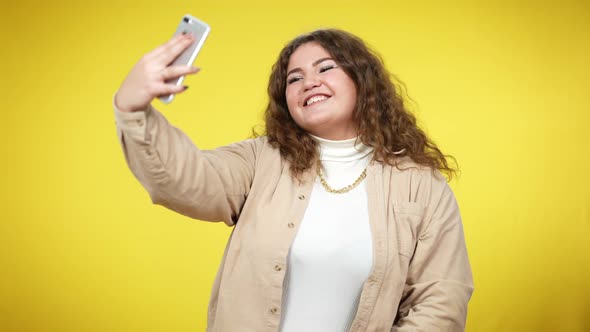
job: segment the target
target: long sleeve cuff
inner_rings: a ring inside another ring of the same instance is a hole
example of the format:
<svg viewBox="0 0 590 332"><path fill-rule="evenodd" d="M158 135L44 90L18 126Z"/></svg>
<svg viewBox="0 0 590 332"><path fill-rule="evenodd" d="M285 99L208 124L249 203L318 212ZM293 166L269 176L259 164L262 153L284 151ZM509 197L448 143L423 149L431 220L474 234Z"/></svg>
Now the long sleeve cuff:
<svg viewBox="0 0 590 332"><path fill-rule="evenodd" d="M127 138L139 143L149 143L149 138L147 134L147 119L152 110L151 104L144 110L132 112L123 112L118 109L115 102L116 93L113 97L113 106L118 136L121 141L123 132Z"/></svg>

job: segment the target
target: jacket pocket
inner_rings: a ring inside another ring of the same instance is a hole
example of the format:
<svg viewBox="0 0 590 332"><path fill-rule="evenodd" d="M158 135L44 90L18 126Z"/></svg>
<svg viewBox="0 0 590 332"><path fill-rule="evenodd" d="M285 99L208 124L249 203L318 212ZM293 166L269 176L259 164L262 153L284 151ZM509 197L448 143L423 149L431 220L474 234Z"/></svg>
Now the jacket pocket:
<svg viewBox="0 0 590 332"><path fill-rule="evenodd" d="M420 226L424 215L425 207L417 203L409 202L393 202L393 208L394 226L396 231L396 235L399 254L410 258L413 256L419 234Z"/></svg>

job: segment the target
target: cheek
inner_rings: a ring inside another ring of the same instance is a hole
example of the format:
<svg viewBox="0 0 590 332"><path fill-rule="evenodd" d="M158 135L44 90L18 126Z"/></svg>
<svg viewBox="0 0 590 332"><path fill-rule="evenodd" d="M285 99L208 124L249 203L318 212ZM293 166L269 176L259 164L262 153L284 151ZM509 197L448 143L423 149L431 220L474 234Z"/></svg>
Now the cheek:
<svg viewBox="0 0 590 332"><path fill-rule="evenodd" d="M297 98L296 94L293 89L287 88L285 94L287 104L290 110L294 108L297 104Z"/></svg>
<svg viewBox="0 0 590 332"><path fill-rule="evenodd" d="M355 84L351 81L349 81L346 87L348 99L349 106L353 108L353 110L356 106L357 100L357 92Z"/></svg>
<svg viewBox="0 0 590 332"><path fill-rule="evenodd" d="M351 103L353 108L356 107L357 101L357 96L356 89L353 87L350 94L350 103Z"/></svg>

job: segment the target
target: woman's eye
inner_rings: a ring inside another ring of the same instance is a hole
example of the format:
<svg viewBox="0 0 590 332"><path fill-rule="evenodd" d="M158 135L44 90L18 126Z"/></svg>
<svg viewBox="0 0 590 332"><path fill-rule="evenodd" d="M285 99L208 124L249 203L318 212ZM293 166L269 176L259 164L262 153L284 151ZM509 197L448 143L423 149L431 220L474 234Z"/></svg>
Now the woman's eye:
<svg viewBox="0 0 590 332"><path fill-rule="evenodd" d="M326 65L328 66L321 67L319 71L321 73L322 73L335 68L335 65Z"/></svg>
<svg viewBox="0 0 590 332"><path fill-rule="evenodd" d="M287 84L291 84L295 82L300 80L302 78L300 77L291 77L293 78L289 78L287 81Z"/></svg>

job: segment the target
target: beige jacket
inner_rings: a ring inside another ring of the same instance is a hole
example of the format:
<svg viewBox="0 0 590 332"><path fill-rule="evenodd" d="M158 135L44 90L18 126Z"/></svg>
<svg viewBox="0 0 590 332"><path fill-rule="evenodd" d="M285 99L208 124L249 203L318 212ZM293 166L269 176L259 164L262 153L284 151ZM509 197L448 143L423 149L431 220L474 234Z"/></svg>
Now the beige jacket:
<svg viewBox="0 0 590 332"><path fill-rule="evenodd" d="M195 219L224 222L234 227L212 290L208 314L208 332L253 332L278 331L281 318L282 283L287 267L287 256L307 206L315 177L315 170L310 170L301 184L291 178L288 163L281 159L278 150L272 147L265 138L252 139L209 151L200 151L182 131L170 125L160 113L150 106L146 112L125 113L115 110L119 137L129 168L149 193L153 202ZM429 169L422 169L408 159L403 159L400 169L372 161L367 170L366 185L368 196L370 226L372 231L374 263L370 274L364 285L351 332L372 331L464 331L467 305L473 290L472 278L458 206L451 190L442 176L434 176Z"/></svg>

